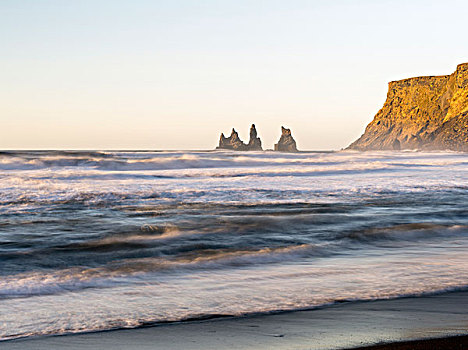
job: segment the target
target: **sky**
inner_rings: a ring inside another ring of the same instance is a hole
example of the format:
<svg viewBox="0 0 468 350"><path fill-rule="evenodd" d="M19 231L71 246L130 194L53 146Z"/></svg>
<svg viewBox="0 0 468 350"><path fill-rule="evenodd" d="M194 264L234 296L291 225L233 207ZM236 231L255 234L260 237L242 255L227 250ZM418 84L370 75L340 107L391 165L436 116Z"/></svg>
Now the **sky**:
<svg viewBox="0 0 468 350"><path fill-rule="evenodd" d="M385 101L389 81L423 75L451 74L459 63L468 62L467 27L468 1L396 1L232 0L86 0L74 1L52 0L0 0L0 149L214 149L222 132L228 135L234 126L244 141L248 141L249 127L254 122L265 148L272 148L280 135L282 125L291 128L300 150L328 150L345 148L361 134Z"/></svg>

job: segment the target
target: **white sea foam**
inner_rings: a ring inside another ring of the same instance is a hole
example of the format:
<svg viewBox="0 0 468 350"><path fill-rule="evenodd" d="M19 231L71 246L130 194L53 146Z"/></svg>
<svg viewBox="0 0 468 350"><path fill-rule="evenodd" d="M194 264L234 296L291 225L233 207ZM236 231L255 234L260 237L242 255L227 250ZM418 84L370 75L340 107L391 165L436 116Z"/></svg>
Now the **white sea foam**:
<svg viewBox="0 0 468 350"><path fill-rule="evenodd" d="M394 255L390 257L367 255L353 261L344 257L331 260L319 260L312 264L282 265L274 264L257 270L244 268L219 272L203 272L189 275L161 276L155 280L147 280L131 285L118 285L105 289L88 289L56 295L45 295L24 299L2 299L2 314L19 316L6 322L0 331L0 339L7 339L12 337L101 330L125 327L134 327L146 322L176 321L191 317L213 314L239 315L276 310L300 309L323 305L339 300L360 300L381 299L468 287L466 282L468 278L466 257L463 253L447 255L441 252L424 258L407 260L409 256ZM34 312L34 321L26 314L18 315L17 311L22 309Z"/></svg>
<svg viewBox="0 0 468 350"><path fill-rule="evenodd" d="M36 158L0 156L1 168L10 170L2 172L0 202L62 201L86 198L90 201L101 201L114 196L127 196L146 197L157 195L171 199L215 201L226 201L229 194L225 186L231 186L236 191L242 190L242 201L263 201L261 194L250 189L269 190L278 189L303 191L303 195L284 197L278 200L305 200L311 192L315 201L321 192L328 194L322 200L330 200L330 194L342 195L356 193L372 195L382 189L394 191L419 191L427 188L467 186L465 174L468 170L466 155L455 153L390 153L386 152L364 153L345 152L337 153L273 154L269 153L238 154L230 152L200 152L192 154L162 152L137 154L107 154L106 158L96 158L65 161L58 156L51 157L46 155ZM378 177L378 184L372 182Z"/></svg>

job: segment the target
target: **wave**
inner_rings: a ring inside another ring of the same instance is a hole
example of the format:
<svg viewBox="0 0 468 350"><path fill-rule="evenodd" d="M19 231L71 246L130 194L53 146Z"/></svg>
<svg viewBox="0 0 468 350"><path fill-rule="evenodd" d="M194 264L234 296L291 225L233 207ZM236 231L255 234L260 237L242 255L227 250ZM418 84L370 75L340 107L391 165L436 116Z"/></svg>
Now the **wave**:
<svg viewBox="0 0 468 350"><path fill-rule="evenodd" d="M49 272L33 271L35 272L4 276L0 281L0 299L15 298L22 298L41 295L49 295L81 290L89 288L107 288L125 284L147 283L151 278L150 274L166 272L188 272L193 270L220 269L231 267L250 266L254 264L266 264L313 256L324 256L323 247L303 244L299 245L274 248L265 248L254 250L233 250L229 249L200 251L195 255L185 254L171 258L152 258L130 259L115 261L105 266L97 268L83 268L77 267ZM129 238L133 240L149 239L147 237L134 237Z"/></svg>
<svg viewBox="0 0 468 350"><path fill-rule="evenodd" d="M453 293L468 292L468 285L462 286L450 286L442 288L416 292L406 292L380 296L376 295L359 298L333 298L327 299L305 306L291 306L287 308L272 308L248 312L204 313L194 313L186 312L178 317L170 318L123 318L102 321L95 324L82 324L78 327L60 327L34 331L20 330L14 334L2 333L0 330L0 343L3 342L17 339L56 335L64 335L102 332L127 329L136 329L150 327L167 324L174 324L190 322L197 322L210 320L214 321L229 318L244 318L265 315L270 315L304 311L310 311L347 303L358 303L374 301L402 299L403 298L415 298L428 297Z"/></svg>
<svg viewBox="0 0 468 350"><path fill-rule="evenodd" d="M342 300L361 300L414 294L465 286L468 280L465 249L468 244L466 153L355 152L279 154L272 152L114 152L92 151L86 152L1 152L0 157L0 296L2 304L0 338L31 334L56 334L71 331L94 330L225 315L235 315L310 307Z"/></svg>
<svg viewBox="0 0 468 350"><path fill-rule="evenodd" d="M189 152L101 152L59 151L25 152L0 152L0 170L7 170L12 171L68 168L91 169L102 171L148 171L213 168L225 168L278 166L325 167L348 166L368 169L385 167L396 168L411 168L451 166L466 166L467 162L463 155L450 153L412 154L403 153L397 156L393 153L359 153L339 152L280 154L273 152L227 152L223 151Z"/></svg>
<svg viewBox="0 0 468 350"><path fill-rule="evenodd" d="M323 184L324 178L314 184L304 175L306 183L294 186L275 187L272 178L268 186L262 187L256 183L263 178L259 177L255 183L232 187L222 183L209 184L211 182L188 184L169 180L165 182L145 182L133 181L129 184L122 182L98 185L91 185L86 181L82 183L55 183L54 180L38 181L38 184L21 183L16 185L4 181L5 189L0 192L0 213L7 214L49 211L56 209L71 210L93 208L124 210L131 207L152 207L152 215L161 214L167 209L187 209L191 207L200 209L211 206L225 208L246 205L252 208L270 205L274 206L328 204L340 206L344 203L366 205L374 207L400 205L404 207L412 205L418 207L424 204L436 206L432 201L454 201L454 205L447 209L452 213L457 207L463 210L468 187L462 183L455 182L442 184L429 181L415 185L405 183L379 187L362 187L357 184L337 183L335 179ZM134 211L132 215L137 216L138 212Z"/></svg>
<svg viewBox="0 0 468 350"><path fill-rule="evenodd" d="M424 239L440 238L447 237L468 237L468 225L446 225L430 223L411 223L409 224L401 224L388 227L375 227L348 233L341 235L341 237L357 241L370 243L382 241L411 242L419 242Z"/></svg>
<svg viewBox="0 0 468 350"><path fill-rule="evenodd" d="M184 245L164 245L165 255L150 257L138 257L118 259L113 258L105 265L97 267L74 267L52 271L35 271L4 276L0 281L0 298L21 298L39 295L57 294L91 288L107 288L125 284L137 284L143 281L148 281L165 274L181 273L186 274L195 271L210 271L222 269L251 268L279 263L284 264L288 262L308 261L312 258L324 258L346 254L352 251L358 256L357 247L365 253L368 249L353 245L354 241L360 244L379 246L382 242L392 241L399 246L410 243L419 244L425 240L451 237L468 238L468 225L454 225L450 226L426 223L414 223L389 227L375 228L338 235L335 239L331 236L317 243L300 243L300 238L296 244L265 247L245 246L233 247L223 247L223 239L187 242L187 238L199 235L213 234L213 230L199 231L181 231L176 227L165 227L145 226L144 231L152 234L137 234L125 236L115 236L53 248L48 254L55 254L65 251L98 254L106 252L115 252L121 249L129 251L154 246L168 240L181 240ZM223 228L223 232L229 232L230 228ZM260 236L253 240L258 244ZM269 243L265 238L263 245ZM39 255L46 254L38 250ZM262 223L255 223L261 227Z"/></svg>

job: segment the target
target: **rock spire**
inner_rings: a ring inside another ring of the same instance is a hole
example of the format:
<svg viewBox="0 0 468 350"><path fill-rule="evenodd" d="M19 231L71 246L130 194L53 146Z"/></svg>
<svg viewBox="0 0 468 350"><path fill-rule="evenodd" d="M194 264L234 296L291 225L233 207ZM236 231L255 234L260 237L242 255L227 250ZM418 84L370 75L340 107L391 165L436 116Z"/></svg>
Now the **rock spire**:
<svg viewBox="0 0 468 350"><path fill-rule="evenodd" d="M223 133L221 134L219 142L219 147L218 145L217 149L222 149L241 150L245 150L246 145L241 141L235 129L233 128L230 136L229 137L225 137Z"/></svg>
<svg viewBox="0 0 468 350"><path fill-rule="evenodd" d="M233 128L230 137L225 137L223 133L221 134L218 147L215 149L223 149L239 151L259 151L263 150L261 140L258 136L255 124L252 124L250 130L250 138L248 144L245 144L239 137L237 131ZM282 134L277 144L274 145L274 150L282 152L298 152L296 142L291 134L291 130L283 127L281 127Z"/></svg>
<svg viewBox="0 0 468 350"><path fill-rule="evenodd" d="M248 150L255 151L261 151L262 149L262 143L260 139L257 135L257 130L256 132L255 124L252 124L250 131L250 138L249 142L247 146Z"/></svg>
<svg viewBox="0 0 468 350"><path fill-rule="evenodd" d="M248 144L246 144L240 140L238 134L233 127L230 137L225 137L223 133L221 134L219 142L217 149L226 149L240 151L253 151L262 150L262 144L260 139L257 135L257 132L254 124L252 124L250 131L250 139Z"/></svg>
<svg viewBox="0 0 468 350"><path fill-rule="evenodd" d="M295 152L299 151L297 149L296 142L292 136L291 134L291 130L286 128L285 129L282 125L281 129L282 133L280 138L277 144L274 145L274 149L275 151L286 152Z"/></svg>

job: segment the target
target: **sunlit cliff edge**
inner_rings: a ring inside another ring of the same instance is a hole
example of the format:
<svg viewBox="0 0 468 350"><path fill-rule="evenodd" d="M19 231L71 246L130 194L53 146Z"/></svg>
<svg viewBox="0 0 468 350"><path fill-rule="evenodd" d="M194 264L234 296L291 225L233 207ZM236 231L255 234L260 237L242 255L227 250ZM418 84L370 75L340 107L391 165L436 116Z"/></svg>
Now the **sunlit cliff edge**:
<svg viewBox="0 0 468 350"><path fill-rule="evenodd" d="M468 151L468 63L464 63L457 66L456 70L452 75L418 77L390 82L386 102L366 128L364 134L347 148L349 149L360 150L390 150L409 149Z"/></svg>

